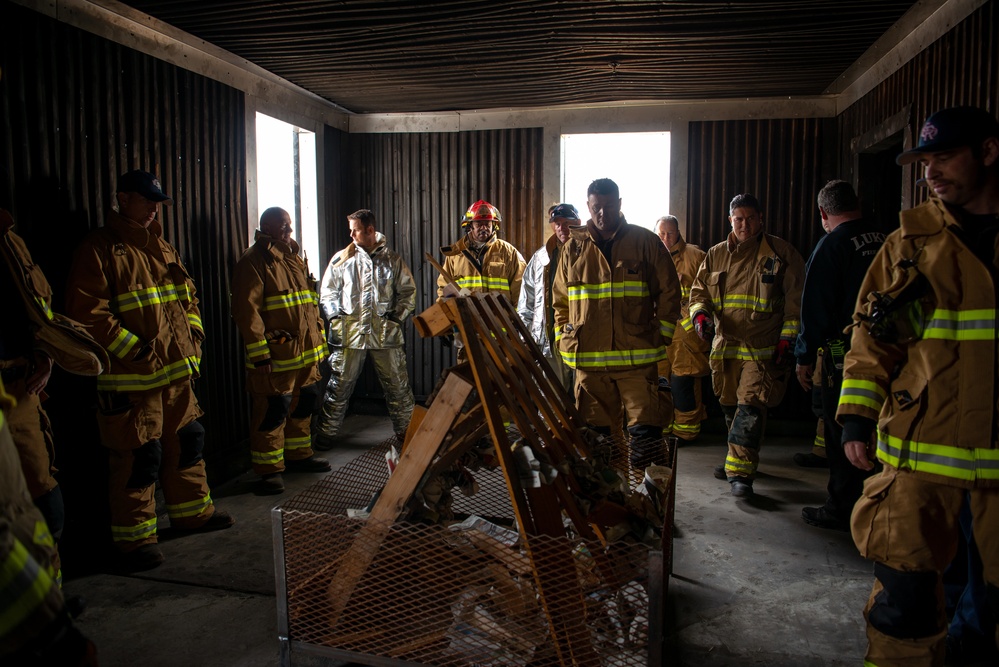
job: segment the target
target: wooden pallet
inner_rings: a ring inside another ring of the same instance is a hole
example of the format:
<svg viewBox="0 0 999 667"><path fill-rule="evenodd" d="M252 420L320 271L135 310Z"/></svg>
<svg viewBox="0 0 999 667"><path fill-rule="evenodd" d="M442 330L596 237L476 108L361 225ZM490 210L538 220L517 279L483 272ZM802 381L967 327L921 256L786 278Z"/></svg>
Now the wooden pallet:
<svg viewBox="0 0 999 667"><path fill-rule="evenodd" d="M570 541L566 537L563 514L568 517L576 534L589 541L606 543L602 536L608 521L618 522L629 510L606 502L596 505L587 517L576 500L583 491L571 471L571 463L590 454L581 433L585 423L511 304L501 294L474 294L444 300L414 318L415 327L422 336L460 335L468 354L468 363L451 369L428 409L418 413L406 437L400 461L373 506L372 512L342 561L327 591L333 606L329 622L334 626L395 522L426 478L451 466L488 431L501 466L516 522L560 665L595 665L601 662L581 621L586 612ZM524 487L514 449L525 444L560 471L549 483ZM604 553L592 554L602 580L612 586L616 580L614 567ZM506 422L512 422L521 437L519 443L511 443Z"/></svg>

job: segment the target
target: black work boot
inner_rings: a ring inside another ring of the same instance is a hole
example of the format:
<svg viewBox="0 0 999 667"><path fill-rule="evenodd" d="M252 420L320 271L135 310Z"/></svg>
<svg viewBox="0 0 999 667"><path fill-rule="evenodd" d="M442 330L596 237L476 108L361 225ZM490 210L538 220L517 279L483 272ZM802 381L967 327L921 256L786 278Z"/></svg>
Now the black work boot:
<svg viewBox="0 0 999 667"><path fill-rule="evenodd" d="M313 455L307 458L298 460L285 460L285 468L287 473L304 472L327 472L331 470L331 465L327 459L317 457Z"/></svg>
<svg viewBox="0 0 999 667"><path fill-rule="evenodd" d="M837 517L832 514L824 507L807 507L803 508L801 514L803 519L807 524L822 528L847 532L850 530L849 521L844 520Z"/></svg>
<svg viewBox="0 0 999 667"><path fill-rule="evenodd" d="M153 569L161 565L165 560L163 553L155 543L147 543L140 546L133 550L126 552L120 554L118 562L118 571L129 573L147 571Z"/></svg>
<svg viewBox="0 0 999 667"><path fill-rule="evenodd" d="M261 476L256 482L254 490L255 495L274 495L284 493L285 487L281 473L269 473Z"/></svg>

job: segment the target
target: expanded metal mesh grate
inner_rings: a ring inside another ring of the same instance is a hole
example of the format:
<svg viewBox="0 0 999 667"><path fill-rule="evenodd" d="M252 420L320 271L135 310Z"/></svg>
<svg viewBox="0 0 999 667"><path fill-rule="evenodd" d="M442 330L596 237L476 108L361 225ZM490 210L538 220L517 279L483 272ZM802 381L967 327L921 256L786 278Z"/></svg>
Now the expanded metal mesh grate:
<svg viewBox="0 0 999 667"><path fill-rule="evenodd" d="M407 663L465 666L567 665L620 666L649 664L650 618L662 619L663 576L653 576L650 589L650 546L625 541L604 545L580 539L532 537L528 545L521 544L501 468L476 470L477 493L465 497L454 488L452 510L462 528L399 521L387 527L383 539L369 546L374 555L346 601L331 598L330 587L368 522L348 516L348 510L365 509L389 478L384 453L400 441L394 438L374 448L280 506L289 640L365 655ZM661 638L661 628L652 628L653 641Z"/></svg>

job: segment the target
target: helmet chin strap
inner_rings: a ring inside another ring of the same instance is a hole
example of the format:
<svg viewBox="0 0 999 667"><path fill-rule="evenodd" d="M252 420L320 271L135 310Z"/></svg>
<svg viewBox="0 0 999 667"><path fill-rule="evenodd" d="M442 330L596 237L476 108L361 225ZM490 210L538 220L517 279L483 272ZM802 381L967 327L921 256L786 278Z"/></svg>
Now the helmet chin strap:
<svg viewBox="0 0 999 667"><path fill-rule="evenodd" d="M469 243L472 248L477 251L481 249L497 236L495 228L488 238L484 241L477 241L472 234L470 229L468 236Z"/></svg>

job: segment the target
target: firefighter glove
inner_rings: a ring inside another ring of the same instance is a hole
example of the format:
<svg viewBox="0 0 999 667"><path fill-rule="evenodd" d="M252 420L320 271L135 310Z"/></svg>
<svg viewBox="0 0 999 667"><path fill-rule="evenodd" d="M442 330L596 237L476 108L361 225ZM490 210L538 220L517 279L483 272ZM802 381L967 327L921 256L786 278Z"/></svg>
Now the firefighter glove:
<svg viewBox="0 0 999 667"><path fill-rule="evenodd" d="M791 356L791 341L786 339L782 339L777 342L774 355L774 361L778 366L782 366L785 362L790 360Z"/></svg>
<svg viewBox="0 0 999 667"><path fill-rule="evenodd" d="M715 327L711 318L703 312L699 312L693 317L694 328L699 338L710 344L715 334Z"/></svg>

